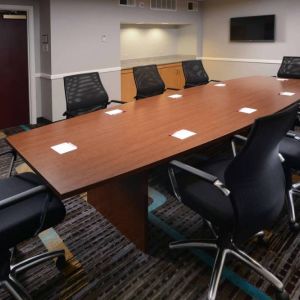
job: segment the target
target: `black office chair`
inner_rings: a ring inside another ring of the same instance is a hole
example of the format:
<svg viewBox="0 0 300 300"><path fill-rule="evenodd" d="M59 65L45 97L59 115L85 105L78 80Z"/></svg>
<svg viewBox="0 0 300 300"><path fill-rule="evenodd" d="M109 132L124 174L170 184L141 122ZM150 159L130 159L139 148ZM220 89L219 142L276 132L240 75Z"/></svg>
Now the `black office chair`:
<svg viewBox="0 0 300 300"><path fill-rule="evenodd" d="M284 159L283 165L284 167L286 178L286 207L288 212L290 229L295 232L297 232L300 230L300 226L297 221L294 202L296 197L294 196L300 196L300 182L293 184L292 180L293 170L300 171L300 136L297 132L290 130L282 140L279 146L279 151ZM234 157L237 153L236 146L237 141L247 142L247 138L243 136L239 135L235 135L232 140L232 146Z"/></svg>
<svg viewBox="0 0 300 300"><path fill-rule="evenodd" d="M290 56L284 56L280 67L277 74L277 77L283 78L300 79L300 57Z"/></svg>
<svg viewBox="0 0 300 300"><path fill-rule="evenodd" d="M185 84L184 88L188 88L206 84L210 82L210 81L219 82L218 80L209 80L209 78L204 68L201 60L189 60L187 61L183 61L182 64L183 71L185 78Z"/></svg>
<svg viewBox="0 0 300 300"><path fill-rule="evenodd" d="M49 252L35 256L14 265L11 264L13 249L21 242L36 235L41 231L56 225L64 219L66 212L63 203L50 192L37 175L30 173L23 173L23 174L6 178L0 180L0 218L1 222L0 231L0 286L7 288L8 290L15 299L28 300L32 298L16 278L18 274L43 262L56 258L56 263L58 268L62 268L65 263L65 254L63 250Z"/></svg>
<svg viewBox="0 0 300 300"><path fill-rule="evenodd" d="M296 217L294 201L296 197L300 195L300 182L293 184L292 179L293 170L300 171L300 135L293 131L289 131L286 137L281 141L279 150L285 160L284 164L286 172L286 178L287 184L286 193L287 191L286 200L286 206L288 210L289 218L289 224L291 230L297 232L300 230L300 226L298 222Z"/></svg>
<svg viewBox="0 0 300 300"><path fill-rule="evenodd" d="M208 299L215 299L226 257L229 253L241 260L276 287L278 291L277 299L289 299L282 282L257 262L239 249L237 245L247 241L250 237L263 230L271 227L283 208L285 195L285 176L278 150L280 141L291 126L296 116L297 105L293 105L282 112L256 120L253 126L246 144L234 159L212 160L202 165L201 170L177 161L170 162L169 174L174 192L178 199L203 217L210 225L215 238L206 240L177 241L170 244L170 249L196 247L201 248L216 249L217 253L212 274L209 290ZM175 174L175 168L183 171Z"/></svg>
<svg viewBox="0 0 300 300"><path fill-rule="evenodd" d="M97 72L75 75L64 77L64 84L66 100L67 108L66 113L62 114L68 118L84 114L85 113L92 112L101 109L105 109L109 104L114 103L123 104L123 101L113 100L109 101L108 95L102 83L98 72Z"/></svg>
<svg viewBox="0 0 300 300"><path fill-rule="evenodd" d="M137 95L135 97L136 100L143 99L149 97L158 95L163 94L165 90L166 90L165 85L159 73L156 65L145 65L147 66L143 66L133 67L133 73L135 81L137 91Z"/></svg>
<svg viewBox="0 0 300 300"><path fill-rule="evenodd" d="M300 57L290 56L284 56L282 60L282 62L277 74L277 77L281 78L300 79ZM298 112L298 116L296 120L295 125L300 125L300 108L299 106Z"/></svg>

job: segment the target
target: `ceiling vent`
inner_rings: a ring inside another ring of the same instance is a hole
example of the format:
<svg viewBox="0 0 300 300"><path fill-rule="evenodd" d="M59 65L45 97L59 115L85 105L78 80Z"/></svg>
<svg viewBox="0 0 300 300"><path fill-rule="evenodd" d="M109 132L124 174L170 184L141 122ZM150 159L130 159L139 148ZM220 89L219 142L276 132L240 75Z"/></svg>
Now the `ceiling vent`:
<svg viewBox="0 0 300 300"><path fill-rule="evenodd" d="M190 0L188 1L187 2L187 10L190 11L198 11L198 1L194 1Z"/></svg>
<svg viewBox="0 0 300 300"><path fill-rule="evenodd" d="M150 4L151 9L159 10L163 10L176 11L177 9L177 1L175 0L151 0L151 4Z"/></svg>
<svg viewBox="0 0 300 300"><path fill-rule="evenodd" d="M136 6L136 0L120 0L120 3L119 3L121 6L134 7Z"/></svg>

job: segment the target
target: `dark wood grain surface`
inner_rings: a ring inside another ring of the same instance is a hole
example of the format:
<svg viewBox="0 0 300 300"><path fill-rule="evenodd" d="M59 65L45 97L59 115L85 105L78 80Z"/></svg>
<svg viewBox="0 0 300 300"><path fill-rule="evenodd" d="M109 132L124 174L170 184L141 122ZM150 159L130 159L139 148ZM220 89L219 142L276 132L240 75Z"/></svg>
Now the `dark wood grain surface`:
<svg viewBox="0 0 300 300"><path fill-rule="evenodd" d="M276 112L295 102L300 96L300 80L291 80L282 82L272 77L249 77L226 81L226 87L217 87L211 84L176 92L169 92L162 95L126 104L119 107L126 111L122 114L114 116L106 115L103 110L53 124L9 137L8 141L12 147L16 149L35 171L40 174L61 197L67 197L94 188L110 180L120 178L144 170L178 155L249 126L256 118ZM77 146L78 150L60 156L49 147L64 142L71 142ZM198 134L185 140L178 140L169 135L180 129L188 129ZM255 113L249 115L237 112L241 107L248 107L258 109ZM173 100L167 97L172 93L178 93L184 95L180 100ZM296 96L288 97L278 95L282 91L296 92Z"/></svg>
<svg viewBox="0 0 300 300"><path fill-rule="evenodd" d="M147 226L148 220L148 173L138 173L140 174L128 176L119 180L116 179L103 184L98 188L88 191L88 202L98 211L104 216L130 240L141 250L146 251L148 243L148 230Z"/></svg>

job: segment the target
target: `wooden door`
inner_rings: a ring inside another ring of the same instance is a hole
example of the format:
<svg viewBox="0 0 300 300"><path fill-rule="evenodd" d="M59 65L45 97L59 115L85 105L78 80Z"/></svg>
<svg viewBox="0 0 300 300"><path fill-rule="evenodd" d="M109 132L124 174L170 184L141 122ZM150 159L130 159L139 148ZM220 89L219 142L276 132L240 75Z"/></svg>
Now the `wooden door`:
<svg viewBox="0 0 300 300"><path fill-rule="evenodd" d="M0 11L0 129L29 123L29 102L28 79L27 26L27 22L26 17L17 17L21 15L13 17L8 17L9 13Z"/></svg>

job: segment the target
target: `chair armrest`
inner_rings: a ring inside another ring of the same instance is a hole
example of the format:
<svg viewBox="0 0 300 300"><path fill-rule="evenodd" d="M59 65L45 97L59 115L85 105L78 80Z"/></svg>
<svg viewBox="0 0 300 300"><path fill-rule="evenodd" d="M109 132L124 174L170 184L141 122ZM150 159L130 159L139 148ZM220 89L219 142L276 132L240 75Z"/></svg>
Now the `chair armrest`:
<svg viewBox="0 0 300 300"><path fill-rule="evenodd" d="M232 149L234 157L237 155L236 148L235 140L239 140L240 141L245 142L249 139L247 137L240 135L234 135L231 141ZM280 154L282 153L278 153L279 158L282 163L286 162L285 161L284 157ZM298 137L299 139L300 141L300 137Z"/></svg>
<svg viewBox="0 0 300 300"><path fill-rule="evenodd" d="M115 103L124 104L128 102L116 100L111 100L107 103L109 104L111 103Z"/></svg>
<svg viewBox="0 0 300 300"><path fill-rule="evenodd" d="M24 200L27 198L35 195L46 191L47 189L47 187L43 185L40 185L33 188L23 192L17 194L2 200L0 200L0 210L15 204Z"/></svg>
<svg viewBox="0 0 300 300"><path fill-rule="evenodd" d="M234 135L231 140L231 143L233 155L235 157L237 154L236 145L236 141L241 141L245 143L247 141L247 137L240 135Z"/></svg>
<svg viewBox="0 0 300 300"><path fill-rule="evenodd" d="M245 142L249 139L248 138L244 136L240 135L234 135L233 138L235 140L239 140Z"/></svg>
<svg viewBox="0 0 300 300"><path fill-rule="evenodd" d="M293 131L292 132L291 130L287 132L286 136L294 139L300 141L300 136L297 136L297 133Z"/></svg>
<svg viewBox="0 0 300 300"><path fill-rule="evenodd" d="M199 177L200 177L206 181L207 181L210 183L214 183L218 178L215 176L201 170L184 163L176 160L174 160L170 162L170 166L171 165L193 174Z"/></svg>
<svg viewBox="0 0 300 300"><path fill-rule="evenodd" d="M224 183L223 183L215 176L208 173L204 171L191 166L187 164L183 163L179 161L174 160L170 162L171 167L172 166L174 166L187 172L197 176L206 181L212 184L222 192L225 196L229 196L230 192L230 190L226 187ZM174 177L175 179L175 174Z"/></svg>

